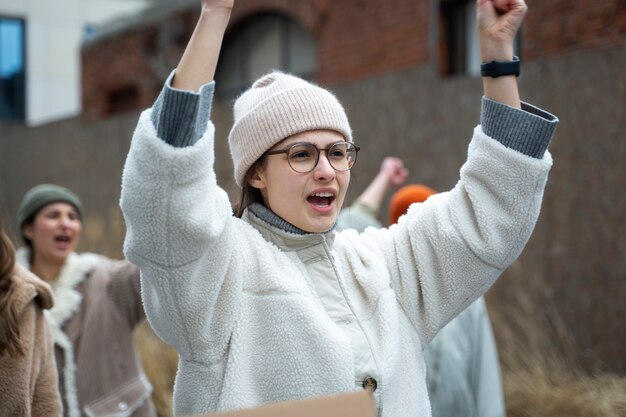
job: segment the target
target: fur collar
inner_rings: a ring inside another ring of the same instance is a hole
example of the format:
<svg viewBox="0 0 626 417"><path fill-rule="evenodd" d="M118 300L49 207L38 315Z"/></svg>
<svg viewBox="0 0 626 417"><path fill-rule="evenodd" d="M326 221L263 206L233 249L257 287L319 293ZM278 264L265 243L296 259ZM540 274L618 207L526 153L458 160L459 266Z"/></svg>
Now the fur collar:
<svg viewBox="0 0 626 417"><path fill-rule="evenodd" d="M51 284L55 299L54 307L44 313L54 336L55 344L62 348L65 361L64 369L60 372L63 376L65 387L65 398L67 406L66 415L70 417L81 417L76 387L76 376L74 352L72 342L62 329L63 324L77 312L80 307L82 296L76 288L88 275L100 260L98 255L87 253L81 254L71 253L62 268L56 281ZM17 263L30 271L30 249L21 247L16 254Z"/></svg>
<svg viewBox="0 0 626 417"><path fill-rule="evenodd" d="M56 281L51 283L54 294L55 302L53 307L47 311L47 317L52 325L60 328L79 308L83 296L75 289L87 276L93 269L99 261L99 257L95 254L87 253L81 254L71 253L62 268ZM30 270L30 250L27 248L21 248L17 251L16 258L18 263L22 266Z"/></svg>

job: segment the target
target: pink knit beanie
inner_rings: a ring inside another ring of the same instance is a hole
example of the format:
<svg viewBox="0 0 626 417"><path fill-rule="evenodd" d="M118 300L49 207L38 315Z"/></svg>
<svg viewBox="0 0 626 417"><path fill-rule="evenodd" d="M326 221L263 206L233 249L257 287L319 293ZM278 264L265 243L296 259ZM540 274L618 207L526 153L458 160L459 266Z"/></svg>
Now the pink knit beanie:
<svg viewBox="0 0 626 417"><path fill-rule="evenodd" d="M325 89L292 75L280 72L273 72L260 78L235 101L234 108L234 124L229 135L229 144L234 166L234 176L238 185L242 186L246 172L267 150L289 136L306 131L322 129L333 130L343 135L347 141L352 141L352 132L345 111L335 96Z"/></svg>

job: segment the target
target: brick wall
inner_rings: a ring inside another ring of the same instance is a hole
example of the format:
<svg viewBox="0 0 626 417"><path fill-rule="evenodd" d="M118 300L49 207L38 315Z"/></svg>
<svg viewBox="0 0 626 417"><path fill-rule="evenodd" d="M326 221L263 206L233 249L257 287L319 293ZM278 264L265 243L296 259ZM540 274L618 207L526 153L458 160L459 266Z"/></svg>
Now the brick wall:
<svg viewBox="0 0 626 417"><path fill-rule="evenodd" d="M426 62L428 55L428 2L396 1L391 8L383 2L365 1L297 1L258 0L238 2L233 12L230 29L236 30L238 24L257 13L276 12L289 16L310 32L317 42L317 78L319 82L336 84L390 71L409 68ZM143 108L154 99L167 73L162 70L174 68L195 25L197 13L196 7L160 17L125 30L121 30L86 44L82 51L82 75L84 116L91 120L106 117L118 110L128 110L127 102L121 109L112 108L111 103L122 91L129 102L130 89L135 92L135 109Z"/></svg>
<svg viewBox="0 0 626 417"><path fill-rule="evenodd" d="M229 30L236 30L238 24L257 13L272 11L284 14L295 20L311 33L317 44L317 81L324 84L335 85L386 73L429 64L435 65L436 55L430 53L430 44L438 39L438 28L430 23L439 21L430 12L437 13L439 3L432 1L396 0L389 2L366 0L241 0L236 3ZM192 7L150 19L88 43L82 50L83 102L84 116L92 120L104 117L116 112L143 108L153 101L169 71L175 66L194 27L198 12L195 3ZM599 2L592 0L570 0L548 1L529 0L530 13L525 23L522 34L522 53L525 61L593 48L621 45L626 34L626 3L622 0L610 0Z"/></svg>
<svg viewBox="0 0 626 417"><path fill-rule="evenodd" d="M106 117L116 112L117 108L111 108L110 99L121 92L128 91L135 96L127 98L132 102L122 110L135 110L149 106L158 91L159 81L155 79L155 75L148 64L147 51L150 39L154 34L154 29L150 27L147 31L127 33L109 38L107 42L100 42L96 45L85 47L82 52L82 103L84 116L89 119L96 119Z"/></svg>
<svg viewBox="0 0 626 417"><path fill-rule="evenodd" d="M136 111L150 106L158 94L166 77L177 64L195 25L198 13L194 10L184 10L168 15L158 15L144 22L139 22L130 29L118 29L100 39L86 43L82 49L82 94L83 116L88 120L96 120L127 111Z"/></svg>
<svg viewBox="0 0 626 417"><path fill-rule="evenodd" d="M318 45L318 80L323 83L336 84L396 70L400 70L426 64L428 57L428 1L408 1L380 2L364 1L339 1L333 4L332 10L317 38Z"/></svg>
<svg viewBox="0 0 626 417"><path fill-rule="evenodd" d="M362 78L370 75L413 67L426 62L428 49L428 2L424 1L419 2L403 0L393 2L393 7L387 2L360 0L344 1L266 1L240 1L235 8L230 24L236 31L236 25L241 21L257 13L271 11L288 15L309 31L317 42L317 80L322 83L338 83Z"/></svg>
<svg viewBox="0 0 626 417"><path fill-rule="evenodd" d="M622 0L605 0L601 1L589 0L555 0L551 1L533 0L527 0L530 12L525 22L523 29L523 50L525 59L535 59L556 56L564 53L622 44L626 35L626 2Z"/></svg>

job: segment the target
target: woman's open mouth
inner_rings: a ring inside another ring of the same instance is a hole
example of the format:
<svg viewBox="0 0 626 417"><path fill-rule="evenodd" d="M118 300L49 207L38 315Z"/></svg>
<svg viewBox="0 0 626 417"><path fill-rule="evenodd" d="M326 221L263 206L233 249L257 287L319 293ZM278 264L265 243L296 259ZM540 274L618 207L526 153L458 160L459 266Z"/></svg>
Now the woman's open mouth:
<svg viewBox="0 0 626 417"><path fill-rule="evenodd" d="M323 209L331 207L336 197L334 193L325 191L326 192L317 192L312 194L307 197L307 201L315 208Z"/></svg>
<svg viewBox="0 0 626 417"><path fill-rule="evenodd" d="M64 235L60 235L54 237L55 246L60 249L67 249L70 245L72 241L71 237L69 236Z"/></svg>

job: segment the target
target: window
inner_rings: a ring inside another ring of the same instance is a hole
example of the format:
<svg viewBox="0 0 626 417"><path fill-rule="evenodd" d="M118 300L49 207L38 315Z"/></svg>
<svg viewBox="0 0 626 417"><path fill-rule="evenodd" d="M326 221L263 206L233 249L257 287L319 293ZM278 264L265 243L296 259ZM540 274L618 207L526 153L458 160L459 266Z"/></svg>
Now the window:
<svg viewBox="0 0 626 417"><path fill-rule="evenodd" d="M216 93L225 96L234 96L246 89L260 76L274 69L278 69L295 74L306 79L313 79L315 67L315 47L313 39L302 27L285 16L277 14L258 15L244 23L225 39L216 74Z"/></svg>
<svg viewBox="0 0 626 417"><path fill-rule="evenodd" d="M440 71L443 76L459 75L463 74L473 76L480 76L480 54L476 24L476 2L472 0L443 0L440 4ZM519 32L514 44L514 54L519 56Z"/></svg>
<svg viewBox="0 0 626 417"><path fill-rule="evenodd" d="M113 91L108 96L108 114L111 115L122 113L135 110L139 108L139 90L134 86L126 86Z"/></svg>
<svg viewBox="0 0 626 417"><path fill-rule="evenodd" d="M23 19L0 17L0 120L25 120L25 98L26 94L25 85L25 24Z"/></svg>

